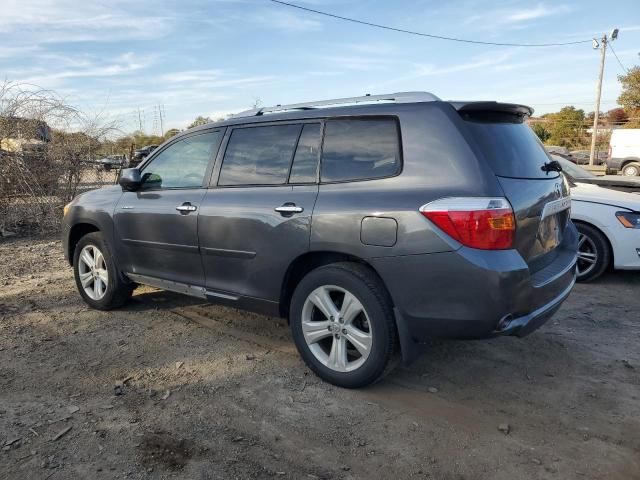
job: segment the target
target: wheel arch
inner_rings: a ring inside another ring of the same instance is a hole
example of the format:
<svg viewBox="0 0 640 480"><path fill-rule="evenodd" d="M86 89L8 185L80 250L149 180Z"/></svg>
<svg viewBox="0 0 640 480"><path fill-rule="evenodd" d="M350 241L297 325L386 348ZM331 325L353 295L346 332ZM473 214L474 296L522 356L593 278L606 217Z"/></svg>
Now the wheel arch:
<svg viewBox="0 0 640 480"><path fill-rule="evenodd" d="M621 170L626 166L631 163L640 163L640 158L638 157L627 157L623 159L620 165L620 170Z"/></svg>
<svg viewBox="0 0 640 480"><path fill-rule="evenodd" d="M609 249L610 257L610 262L607 268L608 268L615 264L615 251L613 247L613 243L611 239L607 233L599 226L595 223L587 220L579 219L572 218L573 223L577 225L582 224L590 227L596 230L604 237L607 242L607 248Z"/></svg>
<svg viewBox="0 0 640 480"><path fill-rule="evenodd" d="M68 236L67 255L68 261L70 265L73 265L73 261L75 249L80 239L89 233L102 231L97 224L89 221L83 221L75 224L70 228Z"/></svg>
<svg viewBox="0 0 640 480"><path fill-rule="evenodd" d="M632 162L640 162L640 157L626 157L622 159L622 164L626 164Z"/></svg>
<svg viewBox="0 0 640 480"><path fill-rule="evenodd" d="M373 266L363 258L353 255L340 252L330 251L311 251L303 254L297 257L290 263L282 281L279 307L281 316L288 319L291 299L296 286L305 275L317 268L334 263L343 262L352 262L360 264L371 270L380 280L393 306L394 304L393 299L383 279Z"/></svg>

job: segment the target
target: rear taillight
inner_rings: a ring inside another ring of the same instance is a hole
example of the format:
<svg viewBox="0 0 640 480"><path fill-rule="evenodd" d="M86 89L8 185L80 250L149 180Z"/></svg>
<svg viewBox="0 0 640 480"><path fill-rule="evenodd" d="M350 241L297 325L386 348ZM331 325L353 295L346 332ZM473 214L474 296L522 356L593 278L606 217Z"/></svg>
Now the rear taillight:
<svg viewBox="0 0 640 480"><path fill-rule="evenodd" d="M515 232L515 219L511 205L505 198L494 198L474 197L464 198L457 197L440 199L420 207L420 212L444 232L467 247L489 250L509 249L513 247Z"/></svg>

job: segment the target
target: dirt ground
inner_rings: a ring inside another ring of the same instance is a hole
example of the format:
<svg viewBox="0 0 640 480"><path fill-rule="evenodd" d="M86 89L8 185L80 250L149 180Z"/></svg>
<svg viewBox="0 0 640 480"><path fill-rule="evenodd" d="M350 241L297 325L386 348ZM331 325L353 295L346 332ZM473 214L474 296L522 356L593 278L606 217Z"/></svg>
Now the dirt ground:
<svg viewBox="0 0 640 480"><path fill-rule="evenodd" d="M501 338L485 341L433 341L413 365L398 368L381 382L362 391L345 390L323 383L304 366L294 349L286 321L249 314L149 288L139 288L126 308L111 312L90 311L80 299L57 239L32 238L0 243L0 479L98 479L123 478L248 479L255 478L312 479L426 478L439 479L640 479L640 273L613 273L590 285L578 285L558 314L544 327L525 339Z"/></svg>

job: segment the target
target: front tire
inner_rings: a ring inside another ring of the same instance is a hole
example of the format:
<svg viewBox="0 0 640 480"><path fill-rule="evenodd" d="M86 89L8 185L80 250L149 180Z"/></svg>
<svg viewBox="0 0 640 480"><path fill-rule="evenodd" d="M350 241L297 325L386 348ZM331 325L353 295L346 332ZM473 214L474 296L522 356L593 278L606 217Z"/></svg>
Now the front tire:
<svg viewBox="0 0 640 480"><path fill-rule="evenodd" d="M126 282L120 275L114 262L113 257L103 237L101 232L92 232L81 238L74 250L73 265L75 279L78 290L84 301L92 308L102 310L109 310L123 305L130 297L134 287L133 283Z"/></svg>
<svg viewBox="0 0 640 480"><path fill-rule="evenodd" d="M595 279L603 274L609 265L611 260L611 254L608 240L599 230L589 225L581 223L575 223L579 234L578 245L577 276L577 281L582 282L587 282Z"/></svg>
<svg viewBox="0 0 640 480"><path fill-rule="evenodd" d="M640 176L640 163L638 162L633 162L624 166L622 170L622 175L627 176Z"/></svg>
<svg viewBox="0 0 640 480"><path fill-rule="evenodd" d="M324 380L335 385L347 388L359 388L375 382L391 369L398 352L398 339L391 301L382 283L375 273L365 266L346 262L332 264L315 269L305 276L294 291L291 304L290 322L293 336L297 349L308 367Z"/></svg>

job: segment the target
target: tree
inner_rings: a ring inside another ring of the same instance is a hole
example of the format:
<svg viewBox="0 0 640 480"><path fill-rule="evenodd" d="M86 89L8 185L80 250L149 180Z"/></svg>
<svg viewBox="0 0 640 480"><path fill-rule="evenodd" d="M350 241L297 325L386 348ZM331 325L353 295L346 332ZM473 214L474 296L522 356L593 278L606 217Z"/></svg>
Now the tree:
<svg viewBox="0 0 640 480"><path fill-rule="evenodd" d="M81 188L93 188L94 182L102 176L91 162L96 159L103 144L120 132L115 123L104 121L100 115L90 116L77 109L56 93L30 84L0 81L0 146L2 150L0 162L0 232L20 229L37 228L43 231L48 231L59 226L62 206L73 198Z"/></svg>
<svg viewBox="0 0 640 480"><path fill-rule="evenodd" d="M136 148L148 145L157 145L161 144L164 140L163 136L153 135L148 135L141 131L135 131L132 136L133 136L133 143L135 143Z"/></svg>
<svg viewBox="0 0 640 480"><path fill-rule="evenodd" d="M627 73L623 75L619 75L618 78L622 85L622 92L616 101L628 112L632 112L640 109L640 66L636 66L630 69L629 69Z"/></svg>
<svg viewBox="0 0 640 480"><path fill-rule="evenodd" d="M589 125L592 125L595 117L595 111L591 111L586 114L585 119L587 120ZM603 111L599 111L599 115L598 113L600 123L605 119L606 115Z"/></svg>
<svg viewBox="0 0 640 480"><path fill-rule="evenodd" d="M635 110L630 112L630 117L629 121L624 124L622 128L629 129L640 129L640 109Z"/></svg>
<svg viewBox="0 0 640 480"><path fill-rule="evenodd" d="M608 111L606 115L606 119L609 124L613 126L620 126L626 123L629 119L628 115L623 108L615 108L609 111Z"/></svg>
<svg viewBox="0 0 640 480"><path fill-rule="evenodd" d="M164 140L166 140L180 133L180 130L176 128L174 128L167 131L164 136Z"/></svg>
<svg viewBox="0 0 640 480"><path fill-rule="evenodd" d="M534 123L531 127L535 134L539 137L540 141L545 142L549 139L550 135L550 134L546 127L541 123Z"/></svg>
<svg viewBox="0 0 640 480"><path fill-rule="evenodd" d="M207 124L213 122L213 120L209 117L198 116L187 128L191 128Z"/></svg>
<svg viewBox="0 0 640 480"><path fill-rule="evenodd" d="M559 112L548 114L544 116L548 121L546 128L549 134L547 141L548 144L563 146L570 148L575 148L581 146L585 143L584 139L585 113L582 109L577 109L572 106L567 106L562 108Z"/></svg>

